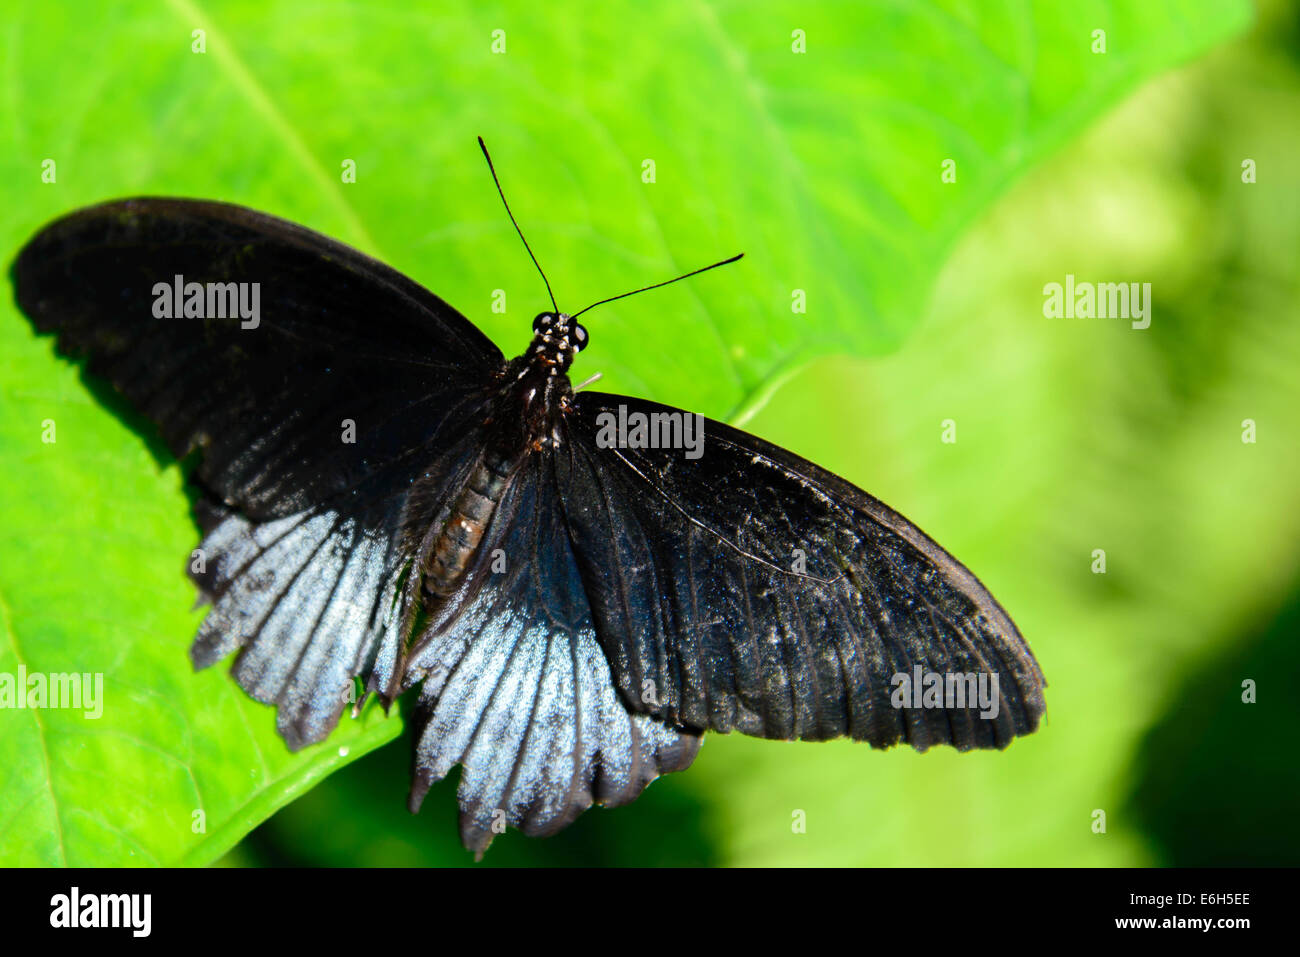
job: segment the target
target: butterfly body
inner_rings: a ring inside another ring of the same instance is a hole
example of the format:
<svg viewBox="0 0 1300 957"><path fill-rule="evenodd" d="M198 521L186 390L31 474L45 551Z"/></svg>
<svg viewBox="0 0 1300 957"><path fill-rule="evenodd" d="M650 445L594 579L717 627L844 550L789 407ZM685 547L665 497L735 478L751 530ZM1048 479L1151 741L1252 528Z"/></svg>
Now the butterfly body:
<svg viewBox="0 0 1300 957"><path fill-rule="evenodd" d="M387 702L415 692L412 809L458 764L462 841L478 854L508 825L535 836L555 833L593 804L625 805L660 774L689 767L707 730L807 741L846 736L877 746L999 748L1036 729L1045 710L1042 672L1015 624L974 575L907 519L852 484L799 456L717 421L703 419L703 454L602 441L603 421L691 415L647 400L572 389L567 371L588 340L585 328L558 309L537 315L529 348L513 361L449 304L384 264L298 225L242 207L186 199L139 198L79 210L45 227L22 249L12 268L16 301L35 328L139 410L178 459L191 461L203 563L187 569L209 609L189 652L197 668L234 656L233 677L252 697L277 707L277 728L293 749L323 741L337 725L356 677ZM260 284L260 323L211 315L159 316L154 297L181 285L181 276L212 284ZM890 692L912 673L998 677L989 707L915 708Z"/></svg>

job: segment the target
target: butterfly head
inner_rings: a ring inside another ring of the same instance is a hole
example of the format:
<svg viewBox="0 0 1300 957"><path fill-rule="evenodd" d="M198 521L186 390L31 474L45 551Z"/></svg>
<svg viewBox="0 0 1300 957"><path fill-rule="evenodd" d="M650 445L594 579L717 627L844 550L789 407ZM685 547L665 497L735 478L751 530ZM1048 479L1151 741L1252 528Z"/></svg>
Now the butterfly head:
<svg viewBox="0 0 1300 957"><path fill-rule="evenodd" d="M587 329L565 313L544 312L537 315L533 322L534 337L529 352L532 359L554 367L561 373L567 372L574 358L588 343Z"/></svg>

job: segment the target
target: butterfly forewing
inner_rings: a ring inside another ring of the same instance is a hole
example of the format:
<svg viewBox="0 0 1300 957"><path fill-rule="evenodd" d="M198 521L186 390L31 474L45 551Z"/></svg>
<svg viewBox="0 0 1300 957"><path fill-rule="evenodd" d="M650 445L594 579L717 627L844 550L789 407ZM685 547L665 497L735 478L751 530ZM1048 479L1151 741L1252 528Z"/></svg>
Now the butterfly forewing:
<svg viewBox="0 0 1300 957"><path fill-rule="evenodd" d="M685 414L679 410L622 396L582 392L567 423L567 452L559 457L559 478L567 521L602 646L628 706L688 726L779 738L823 739L847 734L882 748L903 740L916 746L998 747L1035 728L1043 711L1041 671L1013 623L974 576L912 524L851 484L776 446L707 419L701 457L689 459L680 448L611 448L601 441L601 413ZM897 708L895 675L915 676L917 665L925 675L998 675L996 716L972 700L960 708Z"/></svg>
<svg viewBox="0 0 1300 957"><path fill-rule="evenodd" d="M156 424L178 458L199 446L204 451L195 476L218 499L255 518L284 517L343 492L369 473L393 467L417 470L422 436L434 432L452 402L479 388L502 362L500 351L460 314L412 281L369 257L294 224L232 205L185 200L139 198L81 210L46 227L21 253L12 269L19 306L41 331L56 332L62 352L88 358L88 370L105 377ZM250 305L256 283L257 317L157 316L158 285L175 286L179 276L182 284L242 284Z"/></svg>

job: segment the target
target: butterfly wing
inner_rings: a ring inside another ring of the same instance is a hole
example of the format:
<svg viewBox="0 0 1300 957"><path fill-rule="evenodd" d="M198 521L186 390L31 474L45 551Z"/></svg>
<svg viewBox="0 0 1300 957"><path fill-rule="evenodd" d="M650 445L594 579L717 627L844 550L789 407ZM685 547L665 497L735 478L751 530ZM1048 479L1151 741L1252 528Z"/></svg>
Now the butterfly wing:
<svg viewBox="0 0 1300 957"><path fill-rule="evenodd" d="M556 459L566 518L599 639L628 706L680 725L783 739L823 739L847 735L884 748L903 740L920 749L942 742L959 748L1004 747L1014 736L1034 731L1044 710L1042 672L1011 619L972 574L906 519L846 481L776 446L712 420L704 420L703 455L691 460L680 449L602 448L601 430L623 405L627 413L688 415L670 407L620 396L583 392L567 420L567 442ZM960 707L896 707L894 675L918 676L925 675L998 675L996 717L965 696Z"/></svg>
<svg viewBox="0 0 1300 957"><path fill-rule="evenodd" d="M106 379L154 422L177 458L202 448L195 478L218 499L257 519L285 517L348 489L362 475L405 460L417 445L421 419L436 418L450 396L481 387L503 360L499 350L455 310L401 274L341 244L297 225L237 206L175 199L135 199L82 209L47 226L21 251L12 268L18 305L40 332L56 332L61 352L88 358L87 370ZM257 288L260 315L256 325L238 318L156 318L157 284L172 286L177 276L204 285L238 283ZM345 440L346 419L355 424L355 441Z"/></svg>
<svg viewBox="0 0 1300 957"><path fill-rule="evenodd" d="M293 747L322 739L336 723L353 675L367 673L375 659L402 563L406 489L442 461L441 453L470 428L502 357L496 347L450 306L389 267L303 227L233 205L173 199L135 199L80 210L42 229L19 254L12 268L17 303L38 330L55 334L61 353L82 359L155 423L176 457L202 452L191 477L204 493L197 510L207 533L189 570L212 607L191 652L200 667L242 647L234 675L253 697L279 705L279 728ZM239 283L258 290L257 322L238 315L158 318L156 285L173 283L178 275L186 283Z"/></svg>
<svg viewBox="0 0 1300 957"><path fill-rule="evenodd" d="M464 607L449 626L434 624L416 638L403 664L403 689L423 681L415 717L417 743L411 805L416 810L431 784L462 764L459 792L462 842L479 855L507 824L535 837L557 832L593 803L611 806L631 802L658 774L686 768L701 744L699 735L644 714L629 712L616 690L605 655L597 641L579 570L562 517L551 452L528 456L510 480L486 532L476 565L469 570L457 599Z"/></svg>

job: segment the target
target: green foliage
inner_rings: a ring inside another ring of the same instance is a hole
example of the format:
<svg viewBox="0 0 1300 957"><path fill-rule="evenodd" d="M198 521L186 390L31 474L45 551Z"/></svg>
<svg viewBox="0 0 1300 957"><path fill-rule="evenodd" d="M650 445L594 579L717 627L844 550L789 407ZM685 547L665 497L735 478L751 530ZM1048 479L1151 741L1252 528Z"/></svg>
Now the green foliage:
<svg viewBox="0 0 1300 957"><path fill-rule="evenodd" d="M1293 510L1296 467L1282 455L1286 392L1269 357L1295 354L1294 305L1265 283L1197 285L1226 255L1204 230L1242 226L1236 158L1188 113L1214 89L1174 90L1033 179L975 235L969 229L996 196L1145 80L1244 28L1247 4L1154 0L1097 4L748 5L662 4L568 8L341 4L173 3L163 12L152 3L22 8L9 20L1 159L6 256L51 216L94 201L136 193L208 196L266 209L362 247L436 290L515 353L544 297L473 148L480 132L492 148L514 208L568 309L743 249L742 265L593 313L585 370L606 372L609 388L749 421L748 428L823 462L914 516L985 578L1029 635L1051 681L1048 725L1004 754L873 754L847 743L808 747L711 736L693 770L658 783L632 808L588 814L566 835L542 844L511 836L495 845L488 862L1127 863L1149 859L1141 834L1120 820L1101 838L1087 828L1093 808L1118 808L1125 765L1175 671L1165 661L1193 659L1286 578L1277 562L1294 562ZM292 756L274 734L272 710L249 701L219 669L192 676L184 652L200 616L180 568L196 539L179 475L128 412L97 399L7 303L0 312L0 670L104 672L107 704L97 722L70 711L0 711L0 863L206 863L333 770L400 734L401 721L370 708L324 744ZM451 826L454 780L435 788L420 819L405 818L401 744L336 777L266 827L233 861L289 856L324 863L460 863ZM1043 319L1040 287L1069 273L1154 280L1162 291L1151 331ZM1277 431L1243 457L1237 423L1251 414ZM1117 231L1096 183L1137 205ZM1195 135L1205 183L1178 181ZM928 314L905 348L886 358L806 362L831 353L885 356ZM1091 548L1107 546L1113 566L1105 579L1086 572ZM927 312L935 276L963 235L968 237ZM1262 181L1254 214L1279 237ZM958 444L938 443L941 419L958 420ZM1253 489L1243 502L1219 492L1218 481ZM57 160L57 184L39 182L44 158ZM793 289L807 291L808 313L791 314ZM489 312L494 289L507 290L507 313ZM808 834L791 834L793 810L807 812ZM1091 53L1093 29L1107 30L1107 53ZM191 53L193 29L206 29L206 54ZM791 52L792 30L806 31L808 53ZM345 159L357 161L357 183L339 181ZM1266 265L1294 287L1294 263ZM492 30L505 29L506 53L490 52ZM56 422L57 443L41 442L43 420ZM956 183L940 180L943 160L955 159ZM1242 270L1263 253L1238 248ZM1269 347L1236 334L1247 323Z"/></svg>

